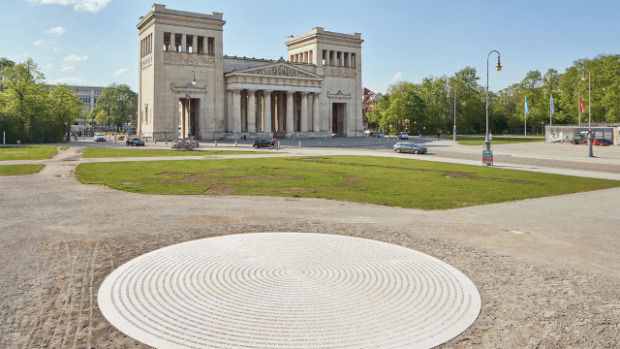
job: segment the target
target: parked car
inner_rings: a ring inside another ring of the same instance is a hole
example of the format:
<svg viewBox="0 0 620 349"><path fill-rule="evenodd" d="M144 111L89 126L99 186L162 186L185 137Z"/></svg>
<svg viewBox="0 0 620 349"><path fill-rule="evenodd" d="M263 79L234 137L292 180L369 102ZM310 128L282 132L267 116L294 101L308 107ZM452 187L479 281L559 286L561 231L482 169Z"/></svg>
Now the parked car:
<svg viewBox="0 0 620 349"><path fill-rule="evenodd" d="M269 140L263 139L258 139L253 142L253 147L256 148L265 147L269 147L271 146L271 142Z"/></svg>
<svg viewBox="0 0 620 349"><path fill-rule="evenodd" d="M398 138L399 140L408 139L408 132L399 132L398 134Z"/></svg>
<svg viewBox="0 0 620 349"><path fill-rule="evenodd" d="M143 140L139 137L129 137L126 142L127 146L131 145L136 146L144 146L145 144Z"/></svg>
<svg viewBox="0 0 620 349"><path fill-rule="evenodd" d="M384 133L380 132L376 132L371 135L374 137L384 137Z"/></svg>
<svg viewBox="0 0 620 349"><path fill-rule="evenodd" d="M94 141L97 142L105 142L106 140L105 135L101 134L96 134L94 137Z"/></svg>
<svg viewBox="0 0 620 349"><path fill-rule="evenodd" d="M423 154L427 152L427 148L425 147L412 142L397 142L393 147L394 151L399 152L397 153L405 152L417 154Z"/></svg>

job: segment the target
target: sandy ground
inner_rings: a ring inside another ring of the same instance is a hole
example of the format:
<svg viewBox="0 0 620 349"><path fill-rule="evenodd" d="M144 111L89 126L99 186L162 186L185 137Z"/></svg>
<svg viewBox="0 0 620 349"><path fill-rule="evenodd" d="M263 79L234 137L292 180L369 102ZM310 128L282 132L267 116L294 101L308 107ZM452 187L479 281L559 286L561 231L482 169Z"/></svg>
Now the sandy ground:
<svg viewBox="0 0 620 349"><path fill-rule="evenodd" d="M480 316L468 330L440 347L449 348L620 348L620 188L446 211L434 212L312 199L217 196L157 196L126 193L102 187L78 184L73 174L81 148L73 147L46 162L45 170L35 175L0 177L0 348L147 348L117 330L104 319L96 303L98 288L111 271L131 259L150 251L172 244L205 237L248 232L312 232L349 235L393 243L420 251L445 261L465 273L479 288L483 302ZM609 150L609 157L596 159L597 165L580 158L585 170L600 165L618 174L620 165ZM467 155L458 156L459 148L444 150L446 157L467 159ZM504 151L516 157L528 158L516 147L505 147ZM566 148L552 156L558 161L564 160ZM310 152L301 148L291 152Z"/></svg>

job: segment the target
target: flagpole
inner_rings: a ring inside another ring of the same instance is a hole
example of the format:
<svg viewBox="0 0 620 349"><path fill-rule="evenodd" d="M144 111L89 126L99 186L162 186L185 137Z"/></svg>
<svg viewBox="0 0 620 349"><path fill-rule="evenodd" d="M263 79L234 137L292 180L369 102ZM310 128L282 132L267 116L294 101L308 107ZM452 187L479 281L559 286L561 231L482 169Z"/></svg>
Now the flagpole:
<svg viewBox="0 0 620 349"><path fill-rule="evenodd" d="M552 126L552 107L553 109L552 105L553 101L552 99L552 95L550 93L550 111L549 109L550 113L550 126Z"/></svg>

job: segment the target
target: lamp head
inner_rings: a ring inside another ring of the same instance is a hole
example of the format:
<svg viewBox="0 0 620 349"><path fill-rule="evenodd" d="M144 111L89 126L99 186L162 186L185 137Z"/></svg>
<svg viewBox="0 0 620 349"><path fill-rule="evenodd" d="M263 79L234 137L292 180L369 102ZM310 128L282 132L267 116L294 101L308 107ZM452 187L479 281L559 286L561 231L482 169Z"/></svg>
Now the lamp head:
<svg viewBox="0 0 620 349"><path fill-rule="evenodd" d="M585 72L584 70L582 73L581 79L582 81L586 81L587 79Z"/></svg>
<svg viewBox="0 0 620 349"><path fill-rule="evenodd" d="M194 80L191 82L192 86L196 86L196 80Z"/></svg>
<svg viewBox="0 0 620 349"><path fill-rule="evenodd" d="M497 71L501 71L503 67L502 67L500 62L500 58L498 55L498 63L496 67L496 69Z"/></svg>

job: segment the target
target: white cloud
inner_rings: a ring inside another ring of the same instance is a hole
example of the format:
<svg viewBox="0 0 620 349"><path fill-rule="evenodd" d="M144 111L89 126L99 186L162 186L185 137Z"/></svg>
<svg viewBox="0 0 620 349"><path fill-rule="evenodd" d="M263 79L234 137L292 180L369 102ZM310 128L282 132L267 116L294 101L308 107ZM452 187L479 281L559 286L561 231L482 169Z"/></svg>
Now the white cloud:
<svg viewBox="0 0 620 349"><path fill-rule="evenodd" d="M74 11L79 11L96 13L111 2L111 0L27 0L31 3L35 5L49 4L67 6L73 6Z"/></svg>
<svg viewBox="0 0 620 349"><path fill-rule="evenodd" d="M67 72L72 71L75 69L72 65L66 64L65 64L61 67L61 71L63 72Z"/></svg>
<svg viewBox="0 0 620 349"><path fill-rule="evenodd" d="M34 46L39 46L45 44L45 42L41 40L38 40L33 43Z"/></svg>
<svg viewBox="0 0 620 349"><path fill-rule="evenodd" d="M62 51L62 48L53 48L53 52L58 52Z"/></svg>
<svg viewBox="0 0 620 349"><path fill-rule="evenodd" d="M80 62L85 60L88 59L88 56L80 56L73 54L70 55L64 58L64 61L67 62Z"/></svg>
<svg viewBox="0 0 620 349"><path fill-rule="evenodd" d="M55 27L51 28L44 33L54 36L59 37L66 32L66 29L60 26Z"/></svg>
<svg viewBox="0 0 620 349"><path fill-rule="evenodd" d="M50 63L48 64L47 64L45 68L47 69L51 69L55 66L51 63Z"/></svg>
<svg viewBox="0 0 620 349"><path fill-rule="evenodd" d="M402 78L402 74L401 72L397 72L392 79L391 82L394 83L401 80Z"/></svg>
<svg viewBox="0 0 620 349"><path fill-rule="evenodd" d="M118 70L112 75L115 77L117 77L123 74L129 70L128 68L122 68Z"/></svg>

